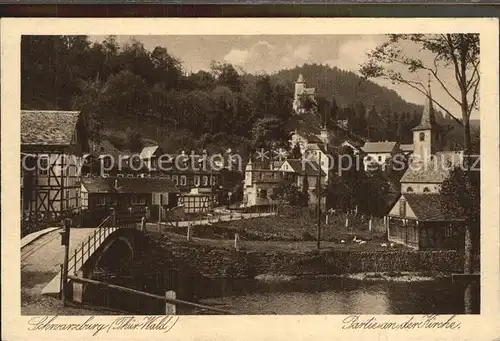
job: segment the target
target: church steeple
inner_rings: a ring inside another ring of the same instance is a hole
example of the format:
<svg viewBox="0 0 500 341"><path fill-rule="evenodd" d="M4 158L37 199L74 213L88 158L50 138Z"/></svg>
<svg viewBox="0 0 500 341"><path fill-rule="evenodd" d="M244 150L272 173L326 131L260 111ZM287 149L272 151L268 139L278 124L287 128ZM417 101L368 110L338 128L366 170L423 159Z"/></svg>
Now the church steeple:
<svg viewBox="0 0 500 341"><path fill-rule="evenodd" d="M420 124L413 128L413 136L414 154L420 158L427 158L436 152L439 147L439 126L436 120L432 97L430 81L430 76L429 74L428 87L428 92L424 106L421 119Z"/></svg>
<svg viewBox="0 0 500 341"><path fill-rule="evenodd" d="M435 112L433 107L433 103L430 82L430 77L429 75L428 86L428 94L426 98L426 101L424 105L424 110L423 110L420 124L413 128L412 131L421 130L428 130L428 129L432 130L437 128L437 124L435 116Z"/></svg>

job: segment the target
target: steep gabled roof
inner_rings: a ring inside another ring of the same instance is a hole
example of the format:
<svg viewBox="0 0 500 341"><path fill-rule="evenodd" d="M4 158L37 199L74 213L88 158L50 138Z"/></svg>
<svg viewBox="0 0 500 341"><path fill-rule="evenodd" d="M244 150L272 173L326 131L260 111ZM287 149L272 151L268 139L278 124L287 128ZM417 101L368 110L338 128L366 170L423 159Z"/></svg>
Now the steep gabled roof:
<svg viewBox="0 0 500 341"><path fill-rule="evenodd" d="M88 193L114 193L116 192L112 182L107 179L103 178L82 178L80 183L84 186Z"/></svg>
<svg viewBox="0 0 500 341"><path fill-rule="evenodd" d="M423 222L428 221L461 221L465 219L457 213L451 212L446 208L448 199L439 193L425 194L414 194L404 193L403 196L407 203L414 213L418 220Z"/></svg>
<svg viewBox="0 0 500 341"><path fill-rule="evenodd" d="M37 110L21 110L21 145L41 145L68 146L72 144L75 130L80 115L80 111L59 111Z"/></svg>
<svg viewBox="0 0 500 341"><path fill-rule="evenodd" d="M140 154L140 158L144 160L150 159L155 153L159 148L159 146L149 146L143 148Z"/></svg>
<svg viewBox="0 0 500 341"><path fill-rule="evenodd" d="M413 160L399 182L403 183L441 183L446 179L453 168L460 164L462 158L459 153L451 152L439 152L432 156L432 159L426 160Z"/></svg>

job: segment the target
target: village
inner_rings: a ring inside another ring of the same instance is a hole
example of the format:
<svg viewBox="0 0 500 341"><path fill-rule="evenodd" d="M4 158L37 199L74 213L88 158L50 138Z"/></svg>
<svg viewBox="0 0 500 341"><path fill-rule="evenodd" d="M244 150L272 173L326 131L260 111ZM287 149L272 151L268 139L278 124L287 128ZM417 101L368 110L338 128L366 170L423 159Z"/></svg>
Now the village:
<svg viewBox="0 0 500 341"><path fill-rule="evenodd" d="M56 294L74 303L89 300L97 306L102 306L102 298L90 289L94 281L112 283L110 278L136 278L126 286L140 292L173 290L180 299L211 305L225 305L209 295L205 301L195 300L205 281L225 279L277 282L320 276L343 276L351 279L409 282L447 277L457 281L477 281L479 268L479 225L469 226L471 213L455 208L450 192L465 157L463 150L446 148L449 128L439 125L429 76L417 124L411 128L412 143L398 140L375 140L354 132L349 119L328 120L317 104L316 88L308 87L306 78L300 73L294 83L293 103L287 144L269 144L244 155L220 145L224 151L183 149L176 153L166 152L159 141L142 146L140 151L125 149L104 136L97 138L89 133L89 116L79 111L43 110L21 110L21 237L26 249L26 269L35 269L43 259L43 249L55 244L54 233L61 233L60 259L54 259L53 281L37 282L31 276L26 285L26 305L43 293ZM138 312L147 309L140 305L131 308L130 304L119 309ZM174 282L187 272L194 283ZM136 281L149 276L157 278L141 285ZM114 298L115 304L129 300L118 295ZM36 252L40 255L38 261L27 259ZM465 299L465 310L476 309ZM167 257L174 263L158 265ZM141 235L124 231L131 228Z"/></svg>
<svg viewBox="0 0 500 341"><path fill-rule="evenodd" d="M359 136L352 136L341 124L331 129L323 126L316 134L295 129L291 134L290 150L299 147L301 158L288 158L276 151L249 158L243 168L240 159L225 155L209 156L205 150L198 154L184 152L166 157L159 146L147 146L133 158L131 152L118 150L110 141L105 140L87 146L83 146L84 126L80 112L22 111L23 145L22 158L21 197L25 226L38 217L51 219L66 214L76 215L76 223L82 227L98 224L114 210L123 214L143 215L148 222L170 222L212 216L217 208L238 212L271 212L285 200L275 195L281 184L286 182L307 193L307 206L314 207L318 205L318 181L324 187L334 172L333 158L327 153L334 137L341 140L340 147L350 148L353 156L362 161L363 172L392 166L391 161L399 157L406 162L404 175L400 178L400 195L383 217L388 241L419 249L436 249L458 248L464 241L457 227L463 218L450 216L441 203L444 199L439 194L440 185L447 177L447 173L462 161L462 152L440 150L439 127L435 120L432 98L426 98L420 124L413 128L414 142L410 145L401 144L397 141L363 141ZM294 109L297 115L304 115L304 109L300 107L301 97L306 96L314 100L314 89L306 88L302 75L296 82ZM320 209L327 218L332 209L322 196ZM232 193L235 181L243 181L242 193ZM240 203L231 201L231 197L241 197ZM408 167L414 153L419 157ZM435 162L429 162L421 157L434 158ZM278 155L273 161L271 153Z"/></svg>

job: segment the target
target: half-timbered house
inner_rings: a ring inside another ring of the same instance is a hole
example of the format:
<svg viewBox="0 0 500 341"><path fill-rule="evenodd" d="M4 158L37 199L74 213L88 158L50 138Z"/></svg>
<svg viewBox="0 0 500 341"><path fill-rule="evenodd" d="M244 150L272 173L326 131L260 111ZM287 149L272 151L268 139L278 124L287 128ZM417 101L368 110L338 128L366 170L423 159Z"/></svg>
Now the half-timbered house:
<svg viewBox="0 0 500 341"><path fill-rule="evenodd" d="M35 217L54 218L69 213L77 212L79 208L80 173L84 153L88 152L88 136L84 120L78 111L59 111L21 110L21 163L22 185L22 210L26 221Z"/></svg>

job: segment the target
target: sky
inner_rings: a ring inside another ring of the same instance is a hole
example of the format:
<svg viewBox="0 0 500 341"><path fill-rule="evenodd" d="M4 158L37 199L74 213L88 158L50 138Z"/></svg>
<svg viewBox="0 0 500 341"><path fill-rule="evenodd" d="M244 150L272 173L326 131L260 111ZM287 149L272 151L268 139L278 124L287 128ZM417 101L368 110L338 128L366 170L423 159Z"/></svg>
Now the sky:
<svg viewBox="0 0 500 341"><path fill-rule="evenodd" d="M121 44L125 44L133 39L143 43L146 49L152 50L157 46L165 47L169 53L181 60L185 71L194 72L201 70L209 70L211 61L227 62L240 67L245 71L251 73L267 73L271 74L282 69L288 69L308 63L326 64L357 73L359 69L359 65L367 60L366 54L379 44L387 40L386 35L243 35L213 35L209 36L197 35L172 35L166 36L151 35L147 36L117 36L117 41ZM425 100L424 96L416 90L401 84L393 84L389 81L378 79L371 79L375 82L394 90L406 101L418 104L423 104ZM436 81L431 82L433 97L460 118L460 107L446 93ZM457 98L459 93L455 83L454 73L451 67L439 69L440 77ZM419 56L425 62L432 62L433 56L429 53L420 51L414 46L403 46L410 54ZM426 73L411 75L426 84L428 77ZM106 36L90 36L91 41L103 41ZM477 111L472 118L479 118ZM402 70L403 76L408 71Z"/></svg>

